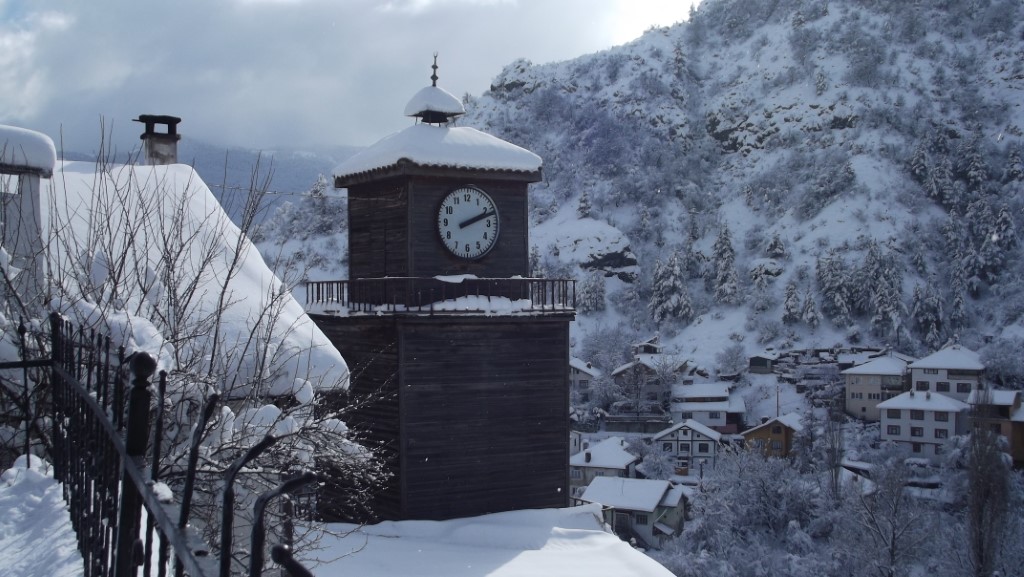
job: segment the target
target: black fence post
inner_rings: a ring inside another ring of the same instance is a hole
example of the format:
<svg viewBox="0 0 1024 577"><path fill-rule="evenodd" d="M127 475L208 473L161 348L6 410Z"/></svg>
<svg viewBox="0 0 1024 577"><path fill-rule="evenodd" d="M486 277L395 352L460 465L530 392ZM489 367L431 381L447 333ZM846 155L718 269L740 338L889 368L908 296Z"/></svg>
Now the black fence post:
<svg viewBox="0 0 1024 577"><path fill-rule="evenodd" d="M268 503L274 498L282 494L287 493L316 480L315 473L307 471L301 475L286 481L277 487L261 494L257 499L254 506L254 523L251 535L250 562L249 577L261 577L263 566L264 545L266 535L265 520L265 510Z"/></svg>
<svg viewBox="0 0 1024 577"><path fill-rule="evenodd" d="M143 470L142 462L148 442L149 432L149 414L151 395L148 389L149 379L155 371L157 364L155 359L146 353L138 351L131 360L130 367L135 377L128 401L128 420L125 442L127 457L125 467L135 465L139 470ZM139 539L142 498L137 488L126 472L122 469L121 490L121 497L115 554L115 568L114 577L131 577L135 575L136 557L136 543Z"/></svg>
<svg viewBox="0 0 1024 577"><path fill-rule="evenodd" d="M222 516L220 554L220 577L230 577L231 573L230 569L233 544L234 502L234 481L238 474L244 466L274 444L279 439L267 433L260 442L253 446L242 456L234 461L225 473L224 482L224 489L222 507Z"/></svg>

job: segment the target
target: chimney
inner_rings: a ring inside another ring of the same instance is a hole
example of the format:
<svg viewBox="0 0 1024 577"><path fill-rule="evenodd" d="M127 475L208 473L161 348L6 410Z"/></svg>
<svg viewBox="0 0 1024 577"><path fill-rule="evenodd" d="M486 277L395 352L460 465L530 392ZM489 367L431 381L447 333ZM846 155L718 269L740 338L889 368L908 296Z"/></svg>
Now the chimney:
<svg viewBox="0 0 1024 577"><path fill-rule="evenodd" d="M592 455L590 451L586 451L585 454L585 461L586 463L590 463L592 458Z"/></svg>
<svg viewBox="0 0 1024 577"><path fill-rule="evenodd" d="M767 423L770 417L766 416L761 416L760 419L761 424L763 424Z"/></svg>
<svg viewBox="0 0 1024 577"><path fill-rule="evenodd" d="M177 163L177 143L181 137L177 132L177 124L181 122L181 118L165 115L140 115L135 121L145 123L145 131L140 137L144 144L145 165L164 165ZM166 132L157 132L156 125L166 125Z"/></svg>

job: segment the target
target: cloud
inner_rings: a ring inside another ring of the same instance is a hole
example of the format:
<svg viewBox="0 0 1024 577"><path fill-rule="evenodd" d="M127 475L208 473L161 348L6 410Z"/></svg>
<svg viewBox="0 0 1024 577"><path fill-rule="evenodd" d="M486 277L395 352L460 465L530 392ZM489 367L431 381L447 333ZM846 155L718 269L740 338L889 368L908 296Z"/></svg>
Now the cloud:
<svg viewBox="0 0 1024 577"><path fill-rule="evenodd" d="M568 59L609 47L616 25L616 11L588 0L393 0L385 4L372 0L181 0L155 3L118 0L54 0L44 12L33 5L0 5L0 16L12 24L0 25L0 78L9 89L0 98L0 121L57 135L63 128L65 148L89 152L97 146L101 117L119 148L137 147L139 128L130 121L140 114L169 114L182 117L181 133L217 144L264 148L287 145L351 144L366 145L412 122L401 115L408 98L429 82L433 53L439 53L439 84L454 94L481 94L505 65L520 57L539 63Z"/></svg>

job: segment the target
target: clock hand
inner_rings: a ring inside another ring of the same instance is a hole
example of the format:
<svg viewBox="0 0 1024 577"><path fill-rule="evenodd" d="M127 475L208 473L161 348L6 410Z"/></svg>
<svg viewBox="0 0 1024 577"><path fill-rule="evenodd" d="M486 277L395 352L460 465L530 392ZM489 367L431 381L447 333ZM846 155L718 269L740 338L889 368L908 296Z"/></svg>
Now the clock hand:
<svg viewBox="0 0 1024 577"><path fill-rule="evenodd" d="M463 229L479 221L489 217L496 215L496 211L486 211L483 213L470 218L464 221L459 224L459 228Z"/></svg>

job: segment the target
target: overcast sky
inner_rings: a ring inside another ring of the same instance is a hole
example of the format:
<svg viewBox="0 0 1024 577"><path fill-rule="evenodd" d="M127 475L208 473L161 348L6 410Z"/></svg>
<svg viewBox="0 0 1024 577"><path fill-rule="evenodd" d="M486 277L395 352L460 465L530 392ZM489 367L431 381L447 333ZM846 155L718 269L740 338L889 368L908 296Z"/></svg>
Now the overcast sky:
<svg viewBox="0 0 1024 577"><path fill-rule="evenodd" d="M0 0L0 123L42 131L69 150L88 152L98 149L101 117L119 150L137 146L141 125L130 121L140 114L166 114L181 117L180 133L216 144L263 149L279 146L368 145L412 122L401 114L408 99L430 81L432 54L439 52L439 85L457 96L482 93L506 64L523 57L537 64L570 59L630 41L653 25L666 26L687 18L690 0L183 0L149 2L136 0Z"/></svg>

